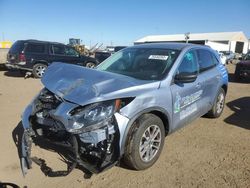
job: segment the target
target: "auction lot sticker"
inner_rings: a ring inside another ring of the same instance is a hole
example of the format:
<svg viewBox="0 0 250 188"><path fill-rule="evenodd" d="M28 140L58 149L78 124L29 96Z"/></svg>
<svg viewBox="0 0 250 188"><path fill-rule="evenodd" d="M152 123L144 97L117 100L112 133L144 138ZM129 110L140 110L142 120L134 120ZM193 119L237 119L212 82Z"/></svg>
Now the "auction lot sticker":
<svg viewBox="0 0 250 188"><path fill-rule="evenodd" d="M148 59L161 60L167 60L168 58L168 56L162 55L150 55Z"/></svg>

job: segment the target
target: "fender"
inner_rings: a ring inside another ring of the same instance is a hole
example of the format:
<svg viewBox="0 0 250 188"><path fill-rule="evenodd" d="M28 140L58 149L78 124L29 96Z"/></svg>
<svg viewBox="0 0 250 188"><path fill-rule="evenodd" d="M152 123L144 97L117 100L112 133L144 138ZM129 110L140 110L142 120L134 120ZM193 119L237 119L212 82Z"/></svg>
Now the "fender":
<svg viewBox="0 0 250 188"><path fill-rule="evenodd" d="M38 63L43 63L43 64L49 65L49 63L46 61L44 60L33 59L31 61L32 64L34 64L34 65ZM52 64L50 63L50 64Z"/></svg>
<svg viewBox="0 0 250 188"><path fill-rule="evenodd" d="M167 122L163 122L166 129L166 134L170 133L171 118L170 117L169 113L164 109L160 107L151 107L146 109L145 109L136 114L130 119L123 135L122 142L121 141L120 156L122 156L123 155L125 150L128 137L129 134L132 129L131 129L134 122L142 115L146 113L152 112L153 111L157 111L163 114L167 120Z"/></svg>

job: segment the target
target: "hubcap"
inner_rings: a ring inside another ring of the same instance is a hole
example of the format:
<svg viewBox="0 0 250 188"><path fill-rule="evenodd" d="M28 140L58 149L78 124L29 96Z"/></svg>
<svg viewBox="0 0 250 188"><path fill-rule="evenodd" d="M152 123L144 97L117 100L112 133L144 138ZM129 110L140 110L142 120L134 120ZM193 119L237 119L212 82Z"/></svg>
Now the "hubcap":
<svg viewBox="0 0 250 188"><path fill-rule="evenodd" d="M44 75L46 68L47 67L41 65L36 68L36 72L37 76L42 77Z"/></svg>
<svg viewBox="0 0 250 188"><path fill-rule="evenodd" d="M145 162L148 162L152 160L160 149L161 139L161 132L159 126L155 125L152 125L146 129L141 138L140 142L139 151L141 159Z"/></svg>
<svg viewBox="0 0 250 188"><path fill-rule="evenodd" d="M90 68L94 68L95 66L95 64L91 62L90 62L86 64L86 67Z"/></svg>
<svg viewBox="0 0 250 188"><path fill-rule="evenodd" d="M218 96L216 108L217 113L220 114L222 112L224 105L224 97L223 93L219 93L221 94Z"/></svg>

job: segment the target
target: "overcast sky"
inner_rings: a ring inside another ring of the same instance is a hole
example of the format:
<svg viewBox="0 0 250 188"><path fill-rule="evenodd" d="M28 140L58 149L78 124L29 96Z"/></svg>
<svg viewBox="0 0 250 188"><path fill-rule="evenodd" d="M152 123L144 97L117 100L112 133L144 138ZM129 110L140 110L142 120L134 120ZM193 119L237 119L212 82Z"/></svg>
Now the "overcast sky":
<svg viewBox="0 0 250 188"><path fill-rule="evenodd" d="M164 34L177 34L189 32L193 33L208 32L219 32L242 31L250 38L250 0L244 0L183 0L125 0L121 1L117 0L64 0L38 0L34 1L28 0L0 0L0 40L9 40L13 42L20 39L34 39L54 41L68 43L68 38L79 38L87 45L93 45L98 42L107 45L132 45L134 41L147 35Z"/></svg>

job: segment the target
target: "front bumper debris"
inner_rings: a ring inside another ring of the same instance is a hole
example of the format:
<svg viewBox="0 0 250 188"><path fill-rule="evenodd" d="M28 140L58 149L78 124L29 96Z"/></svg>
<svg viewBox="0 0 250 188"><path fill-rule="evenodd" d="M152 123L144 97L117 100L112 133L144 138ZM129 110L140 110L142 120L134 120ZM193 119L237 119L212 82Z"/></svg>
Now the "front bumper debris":
<svg viewBox="0 0 250 188"><path fill-rule="evenodd" d="M31 168L32 162L30 157L31 153L31 146L32 142L29 131L30 130L26 129L23 134L22 139L22 145L21 143L22 150L20 151L22 151L21 155L22 153L21 160L21 168L23 176L25 176L27 174L27 170Z"/></svg>
<svg viewBox="0 0 250 188"><path fill-rule="evenodd" d="M22 116L22 122L24 130L22 145L21 167L24 177L27 173L27 170L31 168L32 164L32 161L39 165L46 176L64 176L68 174L76 167L81 169L88 174L99 173L117 164L120 158L120 147L121 143L120 134L120 129L124 129L124 122L128 122L128 119L124 117L117 113L113 117L104 127L97 129L77 134L70 133L63 127L67 120L63 115L72 109L72 105L75 107L75 104L69 104L68 102L60 101L47 97L48 101L46 102L42 102L35 99L25 110ZM59 171L55 172L47 166L45 161L36 157L31 157L31 149L32 143L42 148L49 149L57 152L67 160L68 168L66 171ZM117 119L122 119L120 126L117 122ZM47 113L47 116L43 115Z"/></svg>
<svg viewBox="0 0 250 188"><path fill-rule="evenodd" d="M31 168L31 166L32 162L30 158L31 148L31 142L32 144L31 135L32 135L31 132L29 122L29 117L31 114L32 110L32 106L30 104L25 110L22 116L22 123L24 130L22 137L21 149L22 153L21 160L21 167L23 175L24 177L27 173L27 170Z"/></svg>

